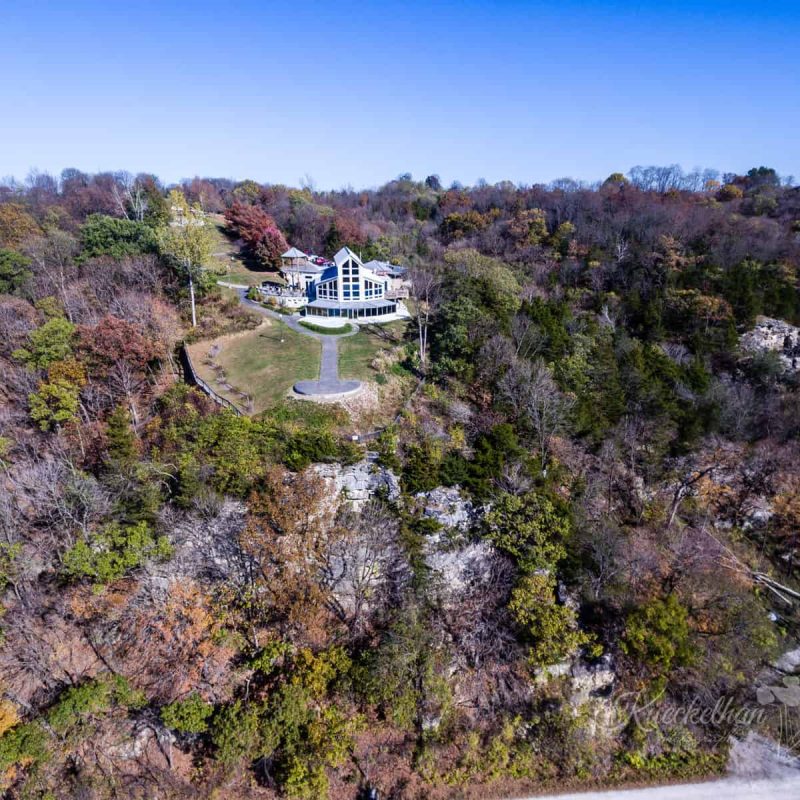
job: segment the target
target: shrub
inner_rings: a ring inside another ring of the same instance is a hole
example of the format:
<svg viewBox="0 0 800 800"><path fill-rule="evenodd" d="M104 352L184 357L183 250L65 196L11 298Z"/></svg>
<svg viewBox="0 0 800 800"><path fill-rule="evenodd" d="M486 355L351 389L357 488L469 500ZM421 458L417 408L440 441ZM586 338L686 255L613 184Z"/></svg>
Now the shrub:
<svg viewBox="0 0 800 800"><path fill-rule="evenodd" d="M76 579L87 577L92 578L96 586L101 586L122 577L127 571L140 566L149 559L166 560L171 556L172 549L166 537L155 537L146 522L125 526L113 521L101 529L91 534L89 539L81 539L64 554L64 571L69 578Z"/></svg>
<svg viewBox="0 0 800 800"><path fill-rule="evenodd" d="M620 645L624 652L638 659L650 670L660 676L666 676L674 667L690 665L693 656L687 610L673 593L664 600L657 598L636 609L628 616L625 633Z"/></svg>
<svg viewBox="0 0 800 800"><path fill-rule="evenodd" d="M161 719L168 727L183 733L205 733L208 729L208 721L213 712L213 706L196 693L192 693L185 699L176 701L161 709Z"/></svg>
<svg viewBox="0 0 800 800"><path fill-rule="evenodd" d="M340 335L348 333L352 330L352 325L346 323L340 326L330 327L322 326L302 320L298 323L303 327L313 332L328 335Z"/></svg>

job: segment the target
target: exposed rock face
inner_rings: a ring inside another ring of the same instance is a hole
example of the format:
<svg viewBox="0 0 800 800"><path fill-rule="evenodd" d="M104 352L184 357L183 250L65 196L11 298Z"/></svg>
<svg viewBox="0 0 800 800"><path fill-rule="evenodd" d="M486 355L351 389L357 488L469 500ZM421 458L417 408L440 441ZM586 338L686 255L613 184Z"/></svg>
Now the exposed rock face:
<svg viewBox="0 0 800 800"><path fill-rule="evenodd" d="M238 546L238 535L245 526L246 510L244 503L226 498L214 515L195 515L173 519L167 512L159 522L159 528L168 533L175 549L173 556L167 564L153 563L147 567L152 588L157 591L167 591L172 581L183 576L195 579L230 580L241 579L248 571L249 559Z"/></svg>
<svg viewBox="0 0 800 800"><path fill-rule="evenodd" d="M610 691L616 678L616 675L610 655L605 655L592 665L579 660L573 663L570 671L571 695L570 700L575 705L581 705L593 697L601 697Z"/></svg>
<svg viewBox="0 0 800 800"><path fill-rule="evenodd" d="M492 560L495 554L494 546L484 541L475 542L456 549L441 549L442 541L437 537L430 537L426 543L425 561L429 568L438 574L448 594L457 595L474 586L486 583L492 575Z"/></svg>
<svg viewBox="0 0 800 800"><path fill-rule="evenodd" d="M365 459L349 467L338 464L319 464L312 466L321 477L331 481L337 495L343 495L352 505L356 510L360 510L367 501L374 495L380 492L385 492L388 499L394 501L400 496L400 487L398 478L392 471L378 465L372 459Z"/></svg>
<svg viewBox="0 0 800 800"><path fill-rule="evenodd" d="M485 583L490 579L496 551L492 544L484 540L470 540L467 535L475 526L483 510L475 507L471 501L463 496L457 487L438 487L430 491L419 493L414 497L414 504L423 517L433 520L441 526L441 530L427 537L425 544L425 559L428 567L438 575L446 596L453 598L465 591Z"/></svg>
<svg viewBox="0 0 800 800"><path fill-rule="evenodd" d="M476 522L479 512L470 500L463 497L458 487L438 487L432 490L415 495L415 499L424 517L434 520L447 529L454 529L463 533L467 532Z"/></svg>
<svg viewBox="0 0 800 800"><path fill-rule="evenodd" d="M791 325L784 321L771 318L759 317L753 330L746 333L742 336L740 342L743 349L753 352L773 351L779 353L781 361L786 371L793 372L800 372L800 328Z"/></svg>

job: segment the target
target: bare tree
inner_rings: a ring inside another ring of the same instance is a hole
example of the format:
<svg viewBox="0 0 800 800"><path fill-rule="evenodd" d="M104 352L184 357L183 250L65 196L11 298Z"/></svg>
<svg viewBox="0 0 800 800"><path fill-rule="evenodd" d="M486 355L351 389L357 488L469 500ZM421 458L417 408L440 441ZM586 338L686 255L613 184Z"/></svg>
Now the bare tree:
<svg viewBox="0 0 800 800"><path fill-rule="evenodd" d="M42 294L55 294L62 303L69 320L74 322L68 287L76 271L73 259L78 249L76 238L63 231L54 230L33 239L26 246L26 254L32 259L32 269L38 286Z"/></svg>
<svg viewBox="0 0 800 800"><path fill-rule="evenodd" d="M441 296L442 280L440 274L427 267L419 267L411 270L409 276L411 285L410 292L414 302L413 313L417 325L420 356L420 365L423 372L427 372L428 362L428 332L431 321L441 302Z"/></svg>
<svg viewBox="0 0 800 800"><path fill-rule="evenodd" d="M539 453L542 475L546 475L552 437L564 427L572 406L572 400L561 393L547 368L540 359L534 362L518 361L503 377L499 383L500 394L513 409L516 416L530 425L534 434Z"/></svg>
<svg viewBox="0 0 800 800"><path fill-rule="evenodd" d="M141 222L149 206L147 195L141 182L131 174L127 172L116 173L112 191L114 200L121 215L126 219L132 219Z"/></svg>

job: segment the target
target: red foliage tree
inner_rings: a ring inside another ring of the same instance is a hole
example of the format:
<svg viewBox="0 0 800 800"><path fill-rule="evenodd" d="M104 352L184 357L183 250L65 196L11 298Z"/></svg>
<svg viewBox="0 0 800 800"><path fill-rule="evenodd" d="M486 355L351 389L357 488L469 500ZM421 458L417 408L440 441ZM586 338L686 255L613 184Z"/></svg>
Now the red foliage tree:
<svg viewBox="0 0 800 800"><path fill-rule="evenodd" d="M225 218L229 226L243 241L249 253L261 263L267 266L280 266L280 255L289 248L286 240L272 217L260 207L236 202L225 213Z"/></svg>
<svg viewBox="0 0 800 800"><path fill-rule="evenodd" d="M139 325L108 315L94 327L82 325L78 327L79 351L92 372L98 376L105 376L115 364L121 361L126 362L137 371L143 370L148 363L163 355L151 338L147 336Z"/></svg>

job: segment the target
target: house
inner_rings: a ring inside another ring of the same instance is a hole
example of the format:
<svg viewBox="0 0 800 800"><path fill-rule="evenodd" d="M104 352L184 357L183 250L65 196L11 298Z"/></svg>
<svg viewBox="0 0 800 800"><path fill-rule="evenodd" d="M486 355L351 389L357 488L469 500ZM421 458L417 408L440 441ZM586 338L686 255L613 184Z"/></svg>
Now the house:
<svg viewBox="0 0 800 800"><path fill-rule="evenodd" d="M377 260L372 260L364 264L365 268L375 273L376 275L389 278L389 284L387 297L394 299L405 299L409 297L410 281L409 282L406 268L386 262Z"/></svg>
<svg viewBox="0 0 800 800"><path fill-rule="evenodd" d="M316 324L334 327L341 325L343 320L353 320L357 322L385 322L408 317L408 311L398 295L398 286L393 281L403 282L404 268L377 261L364 264L357 255L345 246L334 257L333 261L320 264L296 248L292 248L283 255L281 271L289 285L287 290L262 289L262 293L274 296L281 305L301 309L301 313Z"/></svg>
<svg viewBox="0 0 800 800"><path fill-rule="evenodd" d="M334 264L325 270L312 285L313 297L301 312L319 324L338 325L342 319L367 322L385 322L408 317L408 311L402 303L390 297L390 278L386 274L381 275L364 265L356 254L345 246L334 257Z"/></svg>

